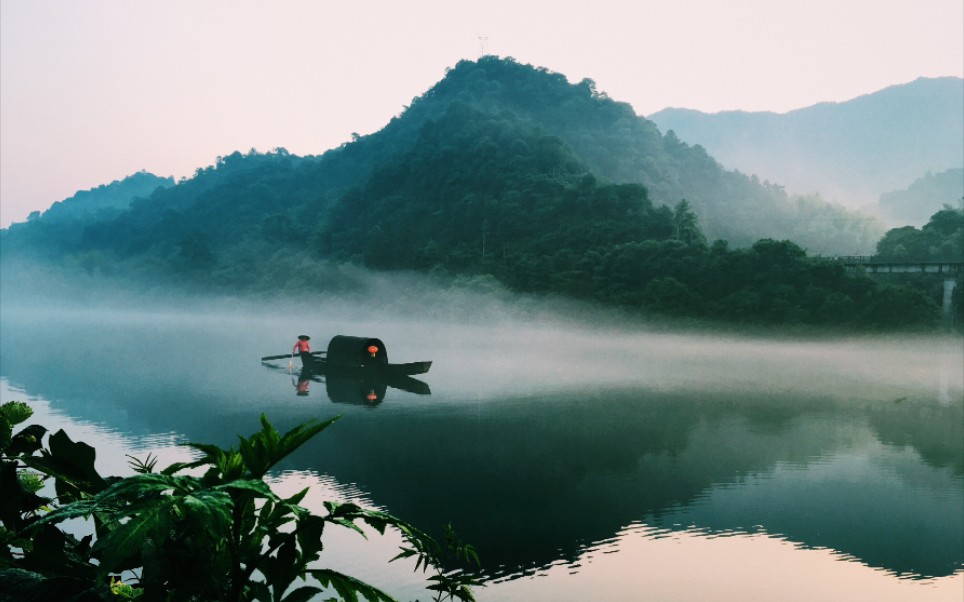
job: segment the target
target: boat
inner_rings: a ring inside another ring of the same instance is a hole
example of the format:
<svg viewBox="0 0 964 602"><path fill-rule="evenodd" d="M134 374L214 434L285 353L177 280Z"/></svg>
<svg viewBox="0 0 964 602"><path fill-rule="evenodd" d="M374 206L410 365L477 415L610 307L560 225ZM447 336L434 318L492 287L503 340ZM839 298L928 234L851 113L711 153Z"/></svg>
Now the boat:
<svg viewBox="0 0 964 602"><path fill-rule="evenodd" d="M303 363L298 382L304 384L304 392L298 394L307 394L308 381L324 382L329 398L335 403L352 403L368 405L376 405L383 400L387 386L420 395L431 395L428 384L410 377L427 373L432 365L432 361L422 361L397 364L389 364L384 343L376 338L338 335L332 338L326 351L311 352L309 361ZM264 365L275 368L270 362L276 360L293 360L293 354L265 356L260 359Z"/></svg>
<svg viewBox="0 0 964 602"><path fill-rule="evenodd" d="M398 376L410 376L428 373L432 365L432 361L422 361L398 364L388 363L387 350L383 342L377 338L337 335L329 342L327 351L317 351L311 353L312 362L310 367L315 371L325 374L339 373L346 374ZM261 362L289 359L294 355L285 354L261 357Z"/></svg>

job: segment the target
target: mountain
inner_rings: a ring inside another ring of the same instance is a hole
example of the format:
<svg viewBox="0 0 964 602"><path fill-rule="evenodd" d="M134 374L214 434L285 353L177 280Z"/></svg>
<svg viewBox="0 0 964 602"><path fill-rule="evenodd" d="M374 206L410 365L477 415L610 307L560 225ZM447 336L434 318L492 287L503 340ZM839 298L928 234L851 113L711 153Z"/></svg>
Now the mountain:
<svg viewBox="0 0 964 602"><path fill-rule="evenodd" d="M932 216L946 205L959 208L964 197L964 167L948 170L935 174L929 172L923 177L916 180L906 189L892 191L881 195L876 210L896 223L918 227L926 223Z"/></svg>
<svg viewBox="0 0 964 602"><path fill-rule="evenodd" d="M78 192L71 197L55 203L38 217L50 222L74 219L89 221L102 221L113 218L130 207L132 200L136 198L147 198L159 188L169 188L175 183L172 177L160 177L145 171L141 171L117 181L88 190Z"/></svg>
<svg viewBox="0 0 964 602"><path fill-rule="evenodd" d="M12 252L16 250L38 252L45 256L53 258L78 244L85 228L97 223L111 222L129 210L136 199L146 199L159 190L175 186L172 177L160 177L145 171L141 171L119 180L87 190L79 191L69 198L54 203L45 212L33 212L26 223L14 223L4 232L5 251Z"/></svg>
<svg viewBox="0 0 964 602"><path fill-rule="evenodd" d="M687 109L670 108L648 116L663 131L673 130L682 140L703 146L725 166L782 184L795 193L815 193L853 208L875 202L881 193L904 188L928 172L939 172L964 165L964 79L953 77L920 78L910 83L894 86L841 103L823 103L786 113L728 111L710 114Z"/></svg>
<svg viewBox="0 0 964 602"><path fill-rule="evenodd" d="M350 189L364 185L379 166L384 166L418 147L423 129L463 107L482 115L525 125L566 147L582 170L605 182L642 184L655 205L673 206L684 198L692 206L708 239L724 239L736 246L747 246L762 238L791 239L813 252L840 253L871 250L884 231L883 225L815 198L791 198L778 186L725 169L701 147L684 144L672 133L663 135L653 123L636 115L628 104L617 102L598 92L590 79L571 85L563 75L505 59L487 56L477 61L460 61L447 75L380 131L314 157L296 157L279 148L277 153L242 155L236 152L218 159L216 165L198 170L192 179L156 193L149 201L137 203L113 221L91 224L83 235L88 246L104 245L115 251L171 253L199 228L207 244L235 244L283 237L286 243L306 244L322 230L328 212Z"/></svg>
<svg viewBox="0 0 964 602"><path fill-rule="evenodd" d="M314 293L353 286L352 275L338 266L349 263L376 269L430 272L443 279L494 282L517 291L558 294L644 311L736 321L865 325L930 324L937 305L915 290L878 294L876 284L851 277L842 266L809 259L803 245L812 252L851 253L856 249L870 250L884 232L880 224L812 197L792 198L780 186L722 168L701 146L690 146L597 90L589 79L572 85L563 75L496 57L461 62L381 130L316 156L297 157L280 148L267 153L230 153L173 186L160 188L108 219L78 219L68 232L44 216L0 232L4 278L22 283L34 277L33 266L11 268L20 259L42 259L74 274L135 280L148 287L185 287L226 292Z"/></svg>
<svg viewBox="0 0 964 602"><path fill-rule="evenodd" d="M792 239L815 252L852 252L856 248L869 249L884 231L881 225L810 196L806 199L790 198L780 186L724 169L702 146L685 144L672 132L662 134L656 124L637 115L629 104L618 102L599 92L589 78L573 85L561 74L495 57L484 57L476 62L464 61L448 72L445 78L415 102L398 121L405 121L413 134L426 121L444 113L451 105L463 104L491 117L509 115L537 126L548 135L560 139L593 175L614 183L642 183L655 204L672 206L684 198L693 206L709 239L725 239L737 246L746 246L763 237Z"/></svg>

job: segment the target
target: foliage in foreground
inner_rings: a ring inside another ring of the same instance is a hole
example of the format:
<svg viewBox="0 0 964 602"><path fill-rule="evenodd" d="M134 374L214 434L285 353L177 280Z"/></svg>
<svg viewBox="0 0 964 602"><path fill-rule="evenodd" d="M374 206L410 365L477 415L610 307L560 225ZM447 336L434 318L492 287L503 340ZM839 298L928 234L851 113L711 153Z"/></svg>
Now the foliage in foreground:
<svg viewBox="0 0 964 602"><path fill-rule="evenodd" d="M13 427L27 420L33 411L21 401L0 405L0 541L0 595L22 599L101 600L251 600L299 602L334 592L342 600L394 601L390 595L358 579L318 565L325 528L336 524L364 534L363 525L383 534L388 527L400 531L405 543L396 558L415 558L417 570L432 570L428 580L437 600L474 600L470 587L480 583L465 572L443 570L442 559L479 564L473 548L461 542L447 526L447 550L426 533L392 515L347 503L325 502L327 514L319 517L300 505L308 488L285 500L274 493L263 479L273 466L337 419L302 424L282 435L261 415L261 431L240 440L238 450L197 443L186 444L201 453L199 459L155 471L157 459L131 460L135 476L103 478L94 470L95 450L85 443L72 441L62 430L50 435L44 447L45 427L30 424L13 435ZM93 519L95 534L78 539L60 526L65 520L78 518ZM40 494L48 481L53 481L54 499ZM179 474L198 467L206 469L202 476ZM312 578L328 591L307 581Z"/></svg>

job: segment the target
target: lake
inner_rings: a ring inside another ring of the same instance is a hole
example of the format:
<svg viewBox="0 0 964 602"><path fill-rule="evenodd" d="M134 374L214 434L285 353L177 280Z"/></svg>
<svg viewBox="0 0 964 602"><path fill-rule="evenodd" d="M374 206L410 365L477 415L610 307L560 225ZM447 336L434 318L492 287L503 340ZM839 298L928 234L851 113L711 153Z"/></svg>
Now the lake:
<svg viewBox="0 0 964 602"><path fill-rule="evenodd" d="M964 344L959 336L827 339L697 334L603 319L561 317L532 307L443 312L396 311L350 303L315 307L205 302L103 311L4 306L0 319L0 401L30 401L37 421L97 447L101 474L130 474L124 454L160 456L161 465L188 458L184 440L234 445L237 435L258 431L262 411L281 432L305 420L342 415L341 420L284 461L272 483L282 493L312 487L305 503L320 513L324 499L350 500L388 511L433 531L448 521L480 554L488 585L476 591L479 600L962 600L964 591ZM287 353L298 334L309 333L317 351L338 333L383 339L391 362L435 361L430 373L416 377L430 388L430 395L388 387L371 403L366 387L311 380L307 395L297 395L299 359L262 364L260 356ZM402 563L387 564L400 540L394 535L364 539L347 531L327 537L326 563L376 583L401 599L426 598L421 575Z"/></svg>

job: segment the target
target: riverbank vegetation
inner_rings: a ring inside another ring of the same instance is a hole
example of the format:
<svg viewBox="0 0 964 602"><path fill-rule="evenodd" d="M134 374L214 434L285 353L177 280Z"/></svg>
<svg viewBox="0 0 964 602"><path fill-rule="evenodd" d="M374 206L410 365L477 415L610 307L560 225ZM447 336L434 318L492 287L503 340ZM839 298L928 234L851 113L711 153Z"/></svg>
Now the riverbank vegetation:
<svg viewBox="0 0 964 602"><path fill-rule="evenodd" d="M61 430L47 437L43 425L30 425L13 432L13 427L24 423L33 412L21 401L0 406L0 540L0 593L4 599L218 601L259 601L299 602L332 593L348 601L392 602L393 596L365 582L318 564L327 528L349 528L361 534L395 529L405 542L395 559L414 559L416 571L427 571L426 588L438 600L474 600L471 588L480 583L468 572L444 569L443 562L479 566L473 547L459 540L449 526L445 530L447 546L443 547L424 531L388 513L367 509L352 503L325 502L326 515L316 515L300 505L308 489L285 499L274 493L264 479L275 465L304 443L334 423L337 418L301 424L282 435L262 415L260 431L240 439L238 448L223 449L210 444L190 443L199 459L158 469L155 458L131 459L132 477L101 477L94 468L96 450L81 442L74 442ZM93 522L94 534L78 538L64 523L79 518Z"/></svg>

